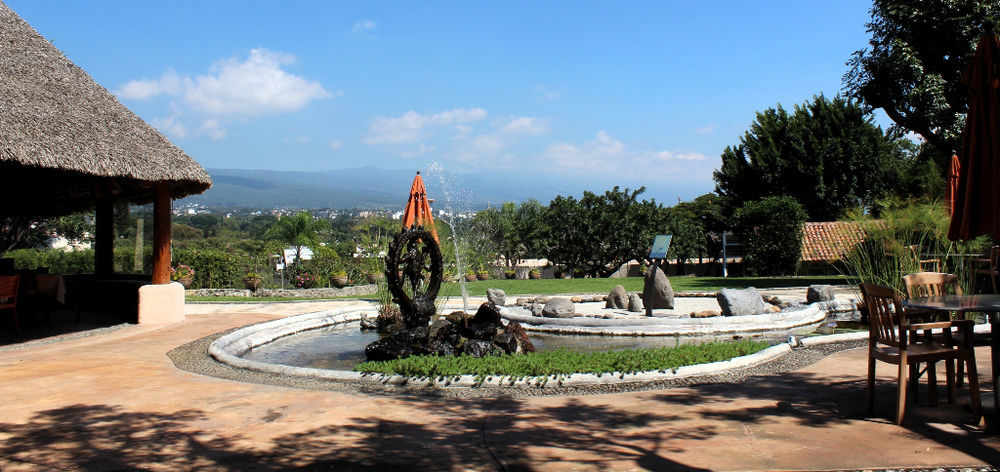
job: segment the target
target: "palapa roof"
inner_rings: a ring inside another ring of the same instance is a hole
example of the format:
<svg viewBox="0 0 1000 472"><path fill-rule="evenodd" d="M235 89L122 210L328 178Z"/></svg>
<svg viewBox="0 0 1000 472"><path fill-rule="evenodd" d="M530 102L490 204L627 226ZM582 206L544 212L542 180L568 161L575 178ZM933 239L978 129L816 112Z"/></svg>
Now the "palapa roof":
<svg viewBox="0 0 1000 472"><path fill-rule="evenodd" d="M205 170L182 150L120 103L113 94L97 83L0 0L0 215L60 215L93 207L98 198L109 198L141 203L151 201L155 182L170 182L172 198L201 193L211 186L211 179Z"/></svg>
<svg viewBox="0 0 1000 472"><path fill-rule="evenodd" d="M835 222L808 222L803 225L803 242L800 260L804 262L835 262L840 260L854 249L860 243L864 241L866 233L861 223L853 221L839 221Z"/></svg>

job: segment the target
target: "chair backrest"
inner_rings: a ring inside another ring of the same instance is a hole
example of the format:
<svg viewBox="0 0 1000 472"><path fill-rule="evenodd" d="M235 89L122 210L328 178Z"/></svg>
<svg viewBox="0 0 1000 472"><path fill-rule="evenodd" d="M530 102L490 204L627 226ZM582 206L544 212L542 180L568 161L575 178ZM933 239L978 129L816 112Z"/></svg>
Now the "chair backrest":
<svg viewBox="0 0 1000 472"><path fill-rule="evenodd" d="M991 247L990 254L990 267L995 270L1000 269L1000 246L995 245Z"/></svg>
<svg viewBox="0 0 1000 472"><path fill-rule="evenodd" d="M20 278L19 274L10 276L0 276L0 303L7 305L16 303Z"/></svg>
<svg viewBox="0 0 1000 472"><path fill-rule="evenodd" d="M962 295L963 292L958 282L958 277L953 274L934 272L917 272L902 277L907 291L908 298L954 294Z"/></svg>
<svg viewBox="0 0 1000 472"><path fill-rule="evenodd" d="M869 338L871 343L879 343L899 347L902 340L897 337L897 327L894 318L898 317L901 321L905 322L905 313L902 307L899 295L894 289L878 285L864 283L859 285L869 317Z"/></svg>

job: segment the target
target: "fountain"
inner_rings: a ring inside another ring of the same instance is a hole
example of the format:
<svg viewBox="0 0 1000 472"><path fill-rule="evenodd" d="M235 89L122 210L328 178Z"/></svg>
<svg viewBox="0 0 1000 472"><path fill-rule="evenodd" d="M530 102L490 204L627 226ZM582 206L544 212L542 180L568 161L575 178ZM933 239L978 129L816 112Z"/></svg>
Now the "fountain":
<svg viewBox="0 0 1000 472"><path fill-rule="evenodd" d="M502 323L499 309L493 303L484 303L470 320L464 311L440 317L431 323L436 311L435 301L443 278L443 264L437 235L433 228L433 220L423 182L418 171L413 183L403 219L403 229L395 236L386 256L386 283L401 314L401 323L380 327L390 334L375 341L364 348L367 360L387 360L424 354L441 355L465 354L475 357L497 354L530 351L534 348L516 321L509 322L507 326Z"/></svg>

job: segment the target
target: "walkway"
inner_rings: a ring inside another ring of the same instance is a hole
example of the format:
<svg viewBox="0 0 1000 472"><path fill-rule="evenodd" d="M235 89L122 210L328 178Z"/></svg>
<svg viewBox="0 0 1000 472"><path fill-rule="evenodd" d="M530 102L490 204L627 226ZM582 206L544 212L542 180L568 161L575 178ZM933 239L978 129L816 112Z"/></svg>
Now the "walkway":
<svg viewBox="0 0 1000 472"><path fill-rule="evenodd" d="M880 365L882 403L874 417L864 417L865 351L861 349L839 352L801 370L739 384L717 384L665 390L565 397L467 398L339 393L243 383L201 376L174 368L166 354L173 348L223 330L304 310L298 305L245 306L243 314L215 305L190 305L186 322L162 327L132 326L99 336L0 352L0 469L4 471L65 469L110 470L145 468L152 470L358 470L376 467L380 470L729 470L908 468L1000 464L1000 437L963 424L972 416L952 406L912 408L905 427L896 427L888 418L892 409L891 367ZM976 351L983 379L989 371L987 350Z"/></svg>

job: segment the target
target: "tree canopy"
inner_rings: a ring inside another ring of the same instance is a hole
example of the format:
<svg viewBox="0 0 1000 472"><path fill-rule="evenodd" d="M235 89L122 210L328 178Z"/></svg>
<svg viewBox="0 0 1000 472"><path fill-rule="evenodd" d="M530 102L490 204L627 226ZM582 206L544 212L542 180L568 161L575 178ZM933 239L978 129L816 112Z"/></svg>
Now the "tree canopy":
<svg viewBox="0 0 1000 472"><path fill-rule="evenodd" d="M904 152L897 140L887 137L858 104L839 97L829 100L821 95L789 112L780 105L758 113L755 120L736 146L727 146L722 155L722 166L714 173L716 192L733 205L770 196L790 196L799 201L812 221L834 220L846 209L861 206L870 206L879 198L889 193L897 179Z"/></svg>
<svg viewBox="0 0 1000 472"><path fill-rule="evenodd" d="M861 100L867 107L882 109L895 124L891 132L912 131L920 135L940 151L949 155L960 148L968 97L960 80L973 54L985 21L1000 19L1000 3L975 0L925 0L918 2L903 0L875 0L871 11L872 19L866 26L871 36L868 48L856 51L848 63L850 69L843 77L845 90L850 97Z"/></svg>

